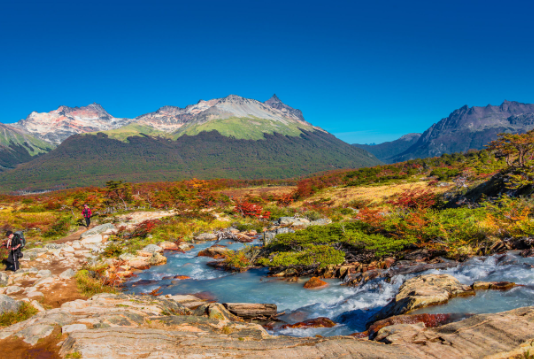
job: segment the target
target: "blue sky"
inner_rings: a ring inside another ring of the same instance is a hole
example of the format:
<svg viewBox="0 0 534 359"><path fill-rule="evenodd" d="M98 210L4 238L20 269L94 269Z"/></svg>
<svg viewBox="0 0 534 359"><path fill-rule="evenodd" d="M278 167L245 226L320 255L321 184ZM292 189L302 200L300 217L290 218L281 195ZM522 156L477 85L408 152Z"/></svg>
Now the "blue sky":
<svg viewBox="0 0 534 359"><path fill-rule="evenodd" d="M134 117L166 105L185 106L200 100L235 94L265 101L275 92L285 103L302 110L306 119L349 142L371 143L392 140L408 132L421 132L460 106L499 104L505 99L533 103L534 99L534 21L534 1L349 1L277 1L166 1L0 0L0 122L11 123L25 117L32 111L50 111L61 105L82 106L96 101L115 117Z"/></svg>

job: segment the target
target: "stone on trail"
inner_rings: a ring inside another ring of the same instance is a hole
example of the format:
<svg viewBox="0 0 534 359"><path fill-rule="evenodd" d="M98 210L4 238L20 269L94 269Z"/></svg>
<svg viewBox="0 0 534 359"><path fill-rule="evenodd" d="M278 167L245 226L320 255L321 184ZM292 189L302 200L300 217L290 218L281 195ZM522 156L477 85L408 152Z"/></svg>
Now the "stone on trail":
<svg viewBox="0 0 534 359"><path fill-rule="evenodd" d="M23 291L24 288L17 286L8 286L5 293L8 295L18 293L22 291Z"/></svg>
<svg viewBox="0 0 534 359"><path fill-rule="evenodd" d="M35 300L33 300L32 302L31 300L31 305L40 312L45 312L46 310L40 303Z"/></svg>
<svg viewBox="0 0 534 359"><path fill-rule="evenodd" d="M102 235L98 234L97 235L87 236L83 238L80 242L81 245L85 247L91 246L96 244L97 245L102 243L103 241Z"/></svg>
<svg viewBox="0 0 534 359"><path fill-rule="evenodd" d="M17 301L6 295L0 294L0 314L2 314L6 312L16 312L22 304L22 302L18 301Z"/></svg>
<svg viewBox="0 0 534 359"><path fill-rule="evenodd" d="M28 293L25 295L29 298L42 297L44 297L44 294L42 292L36 291L32 291Z"/></svg>
<svg viewBox="0 0 534 359"><path fill-rule="evenodd" d="M0 273L0 287L5 286L7 286L9 279L9 275L7 273L1 272Z"/></svg>
<svg viewBox="0 0 534 359"><path fill-rule="evenodd" d="M69 268L60 274L59 277L62 278L66 279L71 278L76 274L76 270L75 272L74 270Z"/></svg>
<svg viewBox="0 0 534 359"><path fill-rule="evenodd" d="M20 331L15 334L17 337L21 337L27 343L31 345L35 345L38 341L40 339L48 337L54 330L54 326L48 325L39 324L37 325L30 326Z"/></svg>
<svg viewBox="0 0 534 359"><path fill-rule="evenodd" d="M63 334L67 333L71 333L76 331L85 330L87 329L87 326L84 324L73 324L69 325L66 325L62 327L62 332Z"/></svg>
<svg viewBox="0 0 534 359"><path fill-rule="evenodd" d="M45 270L41 270L37 273L37 277L43 278L47 278L51 276L52 276L52 272L49 270L43 269Z"/></svg>
<svg viewBox="0 0 534 359"><path fill-rule="evenodd" d="M107 224L100 225L93 228L83 233L81 236L82 239L96 235L99 235L104 232L108 230L116 230L115 226L111 223L107 223Z"/></svg>

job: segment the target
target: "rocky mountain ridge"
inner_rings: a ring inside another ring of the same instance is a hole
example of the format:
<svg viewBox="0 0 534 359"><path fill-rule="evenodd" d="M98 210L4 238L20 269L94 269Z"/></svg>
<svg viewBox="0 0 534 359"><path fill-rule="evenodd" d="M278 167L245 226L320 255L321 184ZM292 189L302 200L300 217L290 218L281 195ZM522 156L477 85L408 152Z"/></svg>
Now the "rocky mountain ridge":
<svg viewBox="0 0 534 359"><path fill-rule="evenodd" d="M164 134L176 134L175 137L192 130L196 126L205 124L215 120L238 119L259 119L269 121L280 127L288 126L309 129L314 128L311 124L305 121L301 111L293 108L285 104L275 95L263 103L257 100L245 98L235 95L230 95L226 97L206 101L202 100L195 104L189 105L184 108L173 106L163 106L156 111L142 115L132 119L124 118L117 118L111 115L100 105L95 103L82 107L73 107L61 106L56 110L46 113L33 112L26 118L11 126L52 144L59 144L72 135L78 134L118 130L133 123L140 134L153 134L158 131ZM154 129L147 131L139 131L144 125ZM261 125L254 121L249 121L251 126ZM267 129L263 132L273 133L278 132ZM130 132L133 127L129 127Z"/></svg>
<svg viewBox="0 0 534 359"><path fill-rule="evenodd" d="M401 137L397 140L374 145L360 144L353 144L357 147L365 150L373 154L380 160L386 163L391 163L395 162L391 159L405 151L418 141L421 135L422 134L416 133L411 133Z"/></svg>
<svg viewBox="0 0 534 359"><path fill-rule="evenodd" d="M483 149L486 144L497 138L497 134L505 132L521 133L534 129L534 104L527 104L505 100L501 105L497 106L488 105L484 107L472 107L464 106L454 111L447 117L432 125L429 129L425 131L415 143L404 151L389 158L388 162L400 162L412 159L439 156L445 153L464 152L470 149Z"/></svg>

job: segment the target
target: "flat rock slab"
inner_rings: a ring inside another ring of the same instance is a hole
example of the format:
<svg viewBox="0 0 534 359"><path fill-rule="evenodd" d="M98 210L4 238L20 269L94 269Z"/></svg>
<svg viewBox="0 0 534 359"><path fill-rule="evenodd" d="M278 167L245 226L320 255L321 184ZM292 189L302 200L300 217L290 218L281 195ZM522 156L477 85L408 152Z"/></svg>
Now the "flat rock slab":
<svg viewBox="0 0 534 359"><path fill-rule="evenodd" d="M387 359L395 358L402 359L418 358L403 348L378 343L345 338L331 339L278 337L272 339L256 340L235 338L230 335L221 335L190 332L168 331L156 329L118 328L104 328L75 332L63 343L60 353L63 357L71 353L78 352L83 359L147 358L151 359L162 358L240 358L253 359L257 358L268 359L292 358L299 359L336 359L340 358Z"/></svg>
<svg viewBox="0 0 534 359"><path fill-rule="evenodd" d="M31 345L35 345L38 341L40 339L48 337L52 333L55 328L51 325L33 325L35 326L30 326L16 333L16 336L23 338L24 342L25 342Z"/></svg>

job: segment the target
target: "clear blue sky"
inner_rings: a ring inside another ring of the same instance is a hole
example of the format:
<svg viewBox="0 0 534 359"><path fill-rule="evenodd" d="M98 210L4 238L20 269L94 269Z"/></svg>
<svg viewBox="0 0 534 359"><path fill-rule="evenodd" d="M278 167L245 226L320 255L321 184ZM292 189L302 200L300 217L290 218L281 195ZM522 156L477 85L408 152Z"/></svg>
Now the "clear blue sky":
<svg viewBox="0 0 534 359"><path fill-rule="evenodd" d="M500 104L504 99L534 103L534 1L360 1L350 0L328 1L231 1L169 1L1 0L0 5L0 122L11 123L25 117L32 111L51 111L60 105L82 106L96 101L115 117L134 117L166 105L186 106L199 100L235 94L264 101L275 92L285 103L302 110L306 119L349 142L368 143L394 139L405 133L421 132L460 106Z"/></svg>

